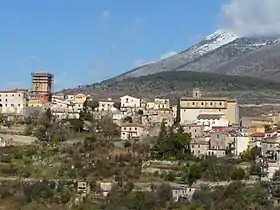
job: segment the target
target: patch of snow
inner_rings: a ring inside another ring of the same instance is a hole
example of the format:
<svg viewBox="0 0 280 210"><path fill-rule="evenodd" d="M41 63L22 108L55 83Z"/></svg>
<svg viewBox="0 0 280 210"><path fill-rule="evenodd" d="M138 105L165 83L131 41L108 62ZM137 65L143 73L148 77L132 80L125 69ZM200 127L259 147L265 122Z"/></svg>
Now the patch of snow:
<svg viewBox="0 0 280 210"><path fill-rule="evenodd" d="M199 46L194 46L190 52L194 54L197 54L202 55L206 53L214 50L235 40L238 38L240 38L241 37L229 31L225 30L219 30L209 35L203 40L206 41L205 44L203 44Z"/></svg>

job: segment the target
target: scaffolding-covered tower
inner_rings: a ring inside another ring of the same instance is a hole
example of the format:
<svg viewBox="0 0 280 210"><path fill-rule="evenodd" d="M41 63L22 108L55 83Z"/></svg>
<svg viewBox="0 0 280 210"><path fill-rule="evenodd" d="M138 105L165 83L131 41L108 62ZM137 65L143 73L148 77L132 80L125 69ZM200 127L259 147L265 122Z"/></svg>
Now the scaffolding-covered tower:
<svg viewBox="0 0 280 210"><path fill-rule="evenodd" d="M51 73L45 72L33 72L32 74L31 72L32 80L32 86L30 91L28 95L28 106L35 107L41 107L43 103L51 101L51 98L53 90L53 85L54 77Z"/></svg>
<svg viewBox="0 0 280 210"><path fill-rule="evenodd" d="M40 94L46 95L44 94L51 95L53 86L53 80L54 76L51 74L47 72L33 72L35 73L31 73L32 79L32 87L31 92L35 94Z"/></svg>

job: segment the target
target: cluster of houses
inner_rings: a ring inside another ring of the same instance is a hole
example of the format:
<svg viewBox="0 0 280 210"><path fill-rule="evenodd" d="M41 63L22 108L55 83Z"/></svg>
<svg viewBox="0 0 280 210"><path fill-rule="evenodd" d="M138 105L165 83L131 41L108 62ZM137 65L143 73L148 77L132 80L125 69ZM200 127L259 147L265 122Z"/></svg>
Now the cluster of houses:
<svg viewBox="0 0 280 210"><path fill-rule="evenodd" d="M163 121L168 126L172 126L177 119L187 132L191 132L194 137L202 137L205 133L210 131L216 127L226 127L240 124L239 123L239 109L237 100L235 100L224 98L203 97L201 89L194 89L192 96L180 98L179 103L171 104L170 100L165 98L145 99L126 95L121 97L117 101L110 98L104 100L100 99L96 108L95 111L101 115L106 114L110 114L112 117L114 122L121 127L121 133L120 137L124 140L132 138L143 138L147 136L153 136L158 134L159 126ZM86 100L90 100L89 96L83 94L71 95L58 94L53 96L50 102L43 104L42 108L45 110L49 107L55 116L60 119L71 118L79 118L79 112L83 109L83 105ZM131 120L129 121L124 121L128 116ZM116 103L120 104L116 107Z"/></svg>
<svg viewBox="0 0 280 210"><path fill-rule="evenodd" d="M260 147L268 162L279 162L279 134L277 130L273 130L273 121L277 121L277 119L266 120L264 117L259 120L246 118L239 119L239 106L237 100L223 97L205 97L200 89L194 88L191 96L182 97L175 103L171 103L169 99L163 98L157 98L151 99L139 98L127 95L121 97L117 100L109 98L98 100L98 106L94 109L99 115L108 114L112 116L113 121L121 127L120 139L125 140L136 138L140 139L149 136L156 136L159 131L160 125L163 121L168 126L172 126L176 120L183 128L185 132L191 133L192 138L191 149L193 155L197 156L214 155L220 157L225 155L229 152L235 155L240 155L245 150L254 146ZM5 114L19 114L28 113L23 109L39 109L43 111L50 108L53 114L59 119L79 118L79 113L83 109L83 105L86 100L91 100L89 96L81 93L76 95L54 94L49 100L35 107L30 105L25 90L20 89L16 89L11 91L0 91L0 113ZM268 131L264 129L265 124L271 126L271 130ZM124 120L129 118L131 120Z"/></svg>

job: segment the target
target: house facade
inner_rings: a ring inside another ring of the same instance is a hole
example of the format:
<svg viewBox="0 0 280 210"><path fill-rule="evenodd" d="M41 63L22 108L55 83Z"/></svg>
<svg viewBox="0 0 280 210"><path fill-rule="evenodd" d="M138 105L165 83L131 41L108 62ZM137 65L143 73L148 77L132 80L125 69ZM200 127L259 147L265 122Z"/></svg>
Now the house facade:
<svg viewBox="0 0 280 210"><path fill-rule="evenodd" d="M99 100L98 112L99 111L113 111L117 109L114 106L115 101L114 101L110 98L106 99L103 99Z"/></svg>
<svg viewBox="0 0 280 210"><path fill-rule="evenodd" d="M201 137L205 134L204 130L204 126L202 125L194 124L190 124L188 125L184 125L182 126L184 130L185 133L190 133L193 139L194 138Z"/></svg>
<svg viewBox="0 0 280 210"><path fill-rule="evenodd" d="M146 104L146 109L170 109L170 104L169 99L164 99L156 98L152 101L147 101Z"/></svg>
<svg viewBox="0 0 280 210"><path fill-rule="evenodd" d="M201 138L197 138L193 140L192 139L190 146L191 144L191 152L194 156L198 157L203 156L207 156L208 154L209 146L209 142L205 141L205 139Z"/></svg>
<svg viewBox="0 0 280 210"><path fill-rule="evenodd" d="M141 106L141 99L139 98L134 97L127 95L126 96L120 97L121 104L121 108L140 108Z"/></svg>
<svg viewBox="0 0 280 210"><path fill-rule="evenodd" d="M137 124L129 123L130 124L125 124L121 126L121 139L123 140L127 140L137 138L141 138L144 134L144 128L141 124Z"/></svg>
<svg viewBox="0 0 280 210"><path fill-rule="evenodd" d="M18 114L22 115L23 114L27 104L27 90L23 89L15 89L13 90L6 90L0 91L0 113L5 114Z"/></svg>

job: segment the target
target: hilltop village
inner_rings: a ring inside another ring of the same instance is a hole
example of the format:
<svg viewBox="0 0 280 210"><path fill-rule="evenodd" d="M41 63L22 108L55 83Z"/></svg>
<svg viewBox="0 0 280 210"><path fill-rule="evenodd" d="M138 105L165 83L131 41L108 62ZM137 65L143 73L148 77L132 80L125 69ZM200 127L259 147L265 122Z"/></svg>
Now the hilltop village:
<svg viewBox="0 0 280 210"><path fill-rule="evenodd" d="M240 116L238 100L224 97L205 97L202 89L194 88L190 94L180 98L174 103L167 98L158 98L148 99L125 95L119 98L96 99L82 93L71 95L59 93L53 94L53 86L54 76L47 72L32 73L32 86L30 90L19 89L0 91L0 120L1 126L0 135L1 157L0 170L2 185L13 188L13 192L8 195L4 191L0 193L9 209L14 209L8 201L14 199L19 190L25 199L20 205L50 205L68 204L68 208L82 207L86 209L112 209L117 206L122 209L134 209L141 204L144 209L179 209L183 206L189 209L195 209L210 204L203 200L202 195L210 196L213 202L218 202L212 194L222 189L224 193L233 187L247 193L250 198L253 187L266 202L241 200L238 209L242 209L249 203L264 208L278 205L278 189L276 185L280 179L280 119L278 115L269 115L256 118ZM231 209L232 203L225 203L225 209ZM131 195L140 197L130 201ZM24 187L17 186L18 180ZM265 181L269 187L261 185ZM155 201L149 200L147 196Z"/></svg>

